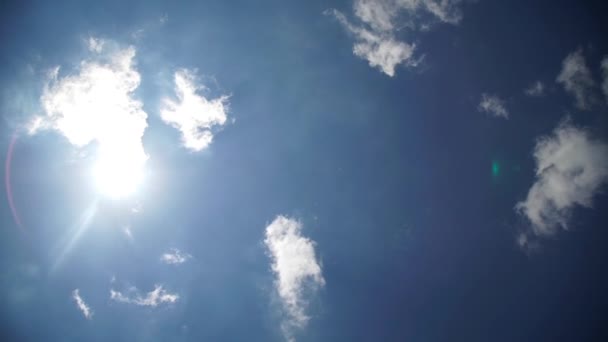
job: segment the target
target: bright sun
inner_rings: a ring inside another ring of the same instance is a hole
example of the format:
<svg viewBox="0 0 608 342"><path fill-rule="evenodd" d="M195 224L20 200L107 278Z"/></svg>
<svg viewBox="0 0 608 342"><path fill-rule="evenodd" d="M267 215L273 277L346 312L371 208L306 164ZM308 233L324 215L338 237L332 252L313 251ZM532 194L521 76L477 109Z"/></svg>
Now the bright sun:
<svg viewBox="0 0 608 342"><path fill-rule="evenodd" d="M124 151L115 151L115 153L106 153L100 155L93 168L93 175L96 187L98 192L113 199L123 198L133 194L139 187L142 183L144 178L144 162Z"/></svg>

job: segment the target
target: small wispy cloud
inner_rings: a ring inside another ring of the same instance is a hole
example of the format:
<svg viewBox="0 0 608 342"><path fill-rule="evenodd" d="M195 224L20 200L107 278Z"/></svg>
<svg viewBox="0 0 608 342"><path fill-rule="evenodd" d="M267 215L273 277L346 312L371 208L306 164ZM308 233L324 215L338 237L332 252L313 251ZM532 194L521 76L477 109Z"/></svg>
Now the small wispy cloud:
<svg viewBox="0 0 608 342"><path fill-rule="evenodd" d="M501 117L507 119L509 118L509 113L505 106L505 102L500 98L498 96L489 94L483 93L478 107L478 111L487 113L495 117Z"/></svg>
<svg viewBox="0 0 608 342"><path fill-rule="evenodd" d="M524 88L524 93L528 96L535 97L539 97L543 96L545 91L545 87L543 83L541 81L537 81L533 83L530 86L525 89Z"/></svg>
<svg viewBox="0 0 608 342"><path fill-rule="evenodd" d="M76 304L78 308L82 313L86 319L91 319L93 315L93 311L91 309L85 302L81 296L80 297L79 289L75 289L72 293L72 297Z"/></svg>
<svg viewBox="0 0 608 342"><path fill-rule="evenodd" d="M599 192L602 186L608 183L608 143L592 138L588 131L574 126L567 121L563 121L550 136L540 137L534 149L534 158L536 162L536 180L528 192L527 198L516 205L515 209L531 223L531 232L524 233L519 239L519 244L526 244L531 236L547 236L555 234L559 229L568 229L568 223L572 211L576 206L588 207L592 206L594 196Z"/></svg>
<svg viewBox="0 0 608 342"><path fill-rule="evenodd" d="M228 96L223 96L213 99L208 99L199 93L206 88L198 83L196 74L193 70L181 69L174 73L175 90L177 101L170 98L164 98L161 110L161 119L166 123L177 129L181 132L181 137L184 147L195 152L200 151L208 147L212 142L214 135L214 130L224 125L227 120Z"/></svg>
<svg viewBox="0 0 608 342"><path fill-rule="evenodd" d="M162 254L160 258L160 261L166 264L181 264L187 261L193 257L189 254L183 252L176 248L172 248L167 252Z"/></svg>
<svg viewBox="0 0 608 342"><path fill-rule="evenodd" d="M163 25L161 24L166 24L168 22L169 18L168 14L163 14L159 19L160 24Z"/></svg>
<svg viewBox="0 0 608 342"><path fill-rule="evenodd" d="M391 77L395 75L395 70L397 65L402 64L409 66L416 66L420 60L414 58L415 45L400 41L391 35L381 33L351 24L348 20L342 13L336 10L331 10L324 13L332 15L351 33L355 36L355 43L353 49L353 53L357 56L367 60L370 66L378 68L387 75Z"/></svg>
<svg viewBox="0 0 608 342"><path fill-rule="evenodd" d="M131 228L129 225L127 225L123 227L123 232L129 241L133 241L133 236Z"/></svg>
<svg viewBox="0 0 608 342"><path fill-rule="evenodd" d="M103 39L101 39L94 37L89 37L87 43L88 43L88 47L91 52L95 52L98 53L102 52L105 42Z"/></svg>
<svg viewBox="0 0 608 342"><path fill-rule="evenodd" d="M415 57L415 44L398 38L399 31L418 32L427 31L436 23L458 24L463 17L459 7L461 0L358 0L354 0L354 15L358 23L353 23L341 12L334 9L326 10L323 14L335 17L349 33L353 35L355 39L353 53L357 56L368 61L370 66L377 68L390 77L395 76L395 70L398 65L404 65L408 67L415 67L420 64L423 57Z"/></svg>
<svg viewBox="0 0 608 342"><path fill-rule="evenodd" d="M608 102L608 56L605 56L602 61L601 63L601 67L603 79L602 86L602 91L604 95L607 102Z"/></svg>
<svg viewBox="0 0 608 342"><path fill-rule="evenodd" d="M595 101L593 90L595 83L593 80L591 72L586 63L582 49L579 49L569 54L564 60L562 64L562 69L556 80L556 81L562 85L567 92L574 96L576 103L576 107L582 110L589 110Z"/></svg>
<svg viewBox="0 0 608 342"><path fill-rule="evenodd" d="M273 222L267 226L264 241L272 260L271 267L276 276L275 287L287 316L282 325L282 329L287 339L292 339L293 330L304 328L309 320L306 310L309 300L304 296L305 292L310 295L325 284L321 267L316 257L315 250L315 242L301 235L302 225L299 221L283 216L277 216Z"/></svg>
<svg viewBox="0 0 608 342"><path fill-rule="evenodd" d="M155 307L164 303L175 303L179 298L179 294L171 293L164 289L162 285L157 284L154 289L142 296L139 290L134 287L129 288L126 294L122 292L111 289L110 292L110 298L115 301L118 302L143 306Z"/></svg>

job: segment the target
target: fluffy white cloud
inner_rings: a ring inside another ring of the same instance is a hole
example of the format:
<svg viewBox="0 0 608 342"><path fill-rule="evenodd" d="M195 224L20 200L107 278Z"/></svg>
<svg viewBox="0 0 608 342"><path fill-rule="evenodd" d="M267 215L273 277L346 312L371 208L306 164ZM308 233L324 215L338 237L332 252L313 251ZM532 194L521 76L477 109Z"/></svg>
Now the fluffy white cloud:
<svg viewBox="0 0 608 342"><path fill-rule="evenodd" d="M301 235L302 225L299 221L279 215L266 229L264 241L272 260L272 269L276 276L276 289L288 317L282 327L288 339L293 328L304 328L310 317L306 314L307 300L304 296L306 290L310 294L325 284L321 267L317 260L315 253L315 242Z"/></svg>
<svg viewBox="0 0 608 342"><path fill-rule="evenodd" d="M578 50L569 54L562 63L562 69L556 80L559 83L563 86L566 91L575 97L577 107L582 110L589 110L594 101L593 92L592 90L595 84L592 78L592 75L587 65L581 49Z"/></svg>
<svg viewBox="0 0 608 342"><path fill-rule="evenodd" d="M193 257L189 253L184 253L178 249L174 248L172 248L167 252L162 254L160 258L161 262L168 264L181 264L187 261Z"/></svg>
<svg viewBox="0 0 608 342"><path fill-rule="evenodd" d="M529 87L524 90L524 93L529 96L535 97L539 97L544 95L545 88L544 84L540 81L535 81L537 82L532 83Z"/></svg>
<svg viewBox="0 0 608 342"><path fill-rule="evenodd" d="M131 287L126 294L112 289L110 291L110 298L118 302L138 305L139 306L146 306L155 307L164 303L175 303L179 299L179 295L172 293L170 293L164 289L162 285L155 285L155 289L142 296L137 288Z"/></svg>
<svg viewBox="0 0 608 342"><path fill-rule="evenodd" d="M399 30L405 28L411 31L427 30L434 22L457 24L462 16L458 6L461 0L355 0L354 5L354 13L361 25L352 24L343 13L336 10L327 10L325 14L334 16L355 38L355 43L353 49L354 54L368 61L370 66L376 67L389 76L394 76L396 67L401 64L410 67L414 67L418 65L422 57L417 58L414 56L415 44L402 41L396 37Z"/></svg>
<svg viewBox="0 0 608 342"><path fill-rule="evenodd" d="M607 102L608 100L608 56L605 56L602 61L601 64L602 75L603 77L602 90L606 99Z"/></svg>
<svg viewBox="0 0 608 342"><path fill-rule="evenodd" d="M504 101L497 96L484 93L478 106L478 110L482 112L488 113L495 117L501 117L507 119L509 118L509 113L505 106Z"/></svg>
<svg viewBox="0 0 608 342"><path fill-rule="evenodd" d="M534 150L534 157L536 161L536 180L529 191L525 201L519 202L516 206L516 210L527 218L531 224L533 234L540 236L552 235L560 228L567 229L570 213L576 206L591 207L594 196L608 180L608 145L598 140L594 140L586 130L572 126L569 122L564 122L557 127L552 135L543 137L538 140ZM526 238L519 240L526 242Z"/></svg>
<svg viewBox="0 0 608 342"><path fill-rule="evenodd" d="M74 300L78 308L83 314L86 319L91 319L93 315L93 311L90 308L84 301L80 295L79 293L79 289L75 289L72 293L72 297Z"/></svg>
<svg viewBox="0 0 608 342"><path fill-rule="evenodd" d="M164 99L161 111L161 117L164 122L178 129L181 133L183 143L185 147L193 151L201 151L210 145L213 139L213 128L222 126L226 123L227 117L227 104L228 96L223 96L210 100L197 93L205 88L198 84L195 73L187 69L181 69L174 74L175 90L177 101L169 98Z"/></svg>
<svg viewBox="0 0 608 342"><path fill-rule="evenodd" d="M98 163L95 169L104 170L99 178L122 187L104 189L119 192L129 192L128 186L135 186L143 170L147 157L142 144L142 137L147 126L147 116L140 101L133 98L133 93L140 83L140 76L134 66L135 49L131 47L123 49L106 49L106 42L92 37L89 41L89 48L97 53L91 59L83 60L74 74L59 77L59 66L50 73L50 78L44 88L41 98L42 107L47 114L34 118L30 123L29 130L32 135L42 129L53 129L65 136L71 144L77 147L83 147L91 143L97 143Z"/></svg>

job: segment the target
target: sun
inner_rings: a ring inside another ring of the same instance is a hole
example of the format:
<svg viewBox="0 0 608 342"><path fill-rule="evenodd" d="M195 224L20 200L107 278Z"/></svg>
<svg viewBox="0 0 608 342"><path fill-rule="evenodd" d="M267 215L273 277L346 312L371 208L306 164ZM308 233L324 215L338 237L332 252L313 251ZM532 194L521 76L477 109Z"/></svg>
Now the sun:
<svg viewBox="0 0 608 342"><path fill-rule="evenodd" d="M145 178L144 165L145 160L141 160L141 158L137 158L137 154L132 154L124 150L115 150L111 152L102 153L97 159L93 167L93 177L96 189L101 194L113 199L118 199L128 197L134 194L142 184Z"/></svg>

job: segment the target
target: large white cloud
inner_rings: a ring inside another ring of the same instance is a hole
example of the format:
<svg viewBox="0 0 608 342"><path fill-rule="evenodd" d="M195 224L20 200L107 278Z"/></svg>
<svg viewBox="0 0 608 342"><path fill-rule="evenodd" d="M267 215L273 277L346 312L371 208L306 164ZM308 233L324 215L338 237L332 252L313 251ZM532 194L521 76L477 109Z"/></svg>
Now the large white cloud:
<svg viewBox="0 0 608 342"><path fill-rule="evenodd" d="M459 7L460 0L354 0L354 15L360 21L361 25L352 24L344 14L336 10L327 10L325 14L333 15L356 38L352 53L367 60L371 67L376 67L389 76L394 76L396 67L402 64L413 68L419 64L422 57L415 57L415 44L397 39L397 32L404 28L412 32L426 30L433 24L437 22L455 24L459 23L462 17Z"/></svg>
<svg viewBox="0 0 608 342"><path fill-rule="evenodd" d="M161 110L161 117L164 122L174 127L180 131L182 140L184 147L193 151L201 151L210 145L213 139L213 129L225 125L227 118L227 104L228 96L223 96L213 99L208 99L198 93L205 88L198 84L195 72L187 69L182 69L174 73L175 90L177 101L170 98L165 98L163 102L163 106Z"/></svg>
<svg viewBox="0 0 608 342"><path fill-rule="evenodd" d="M608 144L591 137L588 131L576 127L565 121L557 127L552 135L543 137L538 140L534 150L534 157L536 161L536 180L529 191L526 199L516 205L516 209L530 221L533 235L543 236L555 234L559 229L567 229L571 212L576 206L591 207L593 198L608 181ZM525 237L519 242L526 243Z"/></svg>
<svg viewBox="0 0 608 342"><path fill-rule="evenodd" d="M91 319L93 315L93 311L91 309L85 302L81 296L80 297L79 289L75 289L72 293L72 297L76 304L78 308L83 314L85 318L90 319Z"/></svg>
<svg viewBox="0 0 608 342"><path fill-rule="evenodd" d="M478 108L479 111L487 113L495 117L501 117L507 119L509 118L509 113L505 106L505 102L497 96L484 93L481 98Z"/></svg>
<svg viewBox="0 0 608 342"><path fill-rule="evenodd" d="M122 292L111 289L110 294L111 299L118 302L132 304L140 306L146 306L155 307L164 303L175 303L179 298L179 294L171 293L164 289L162 285L155 285L154 290L151 291L142 296L139 290L134 287L129 288L126 294Z"/></svg>
<svg viewBox="0 0 608 342"><path fill-rule="evenodd" d="M64 76L59 75L59 67L53 70L41 96L41 103L46 115L34 118L30 124L29 130L32 135L42 129L53 129L65 136L71 144L77 147L83 147L93 143L97 143L98 167L106 173L108 178L138 178L147 159L142 143L142 137L147 126L147 115L144 111L142 103L133 97L133 93L140 84L140 76L135 67L134 59L136 54L135 47L119 48L108 47L108 42L100 39L90 38L88 44L92 54L89 58L82 61L75 72ZM135 185L136 179L128 179L119 183Z"/></svg>
<svg viewBox="0 0 608 342"><path fill-rule="evenodd" d="M556 81L562 85L567 92L574 96L578 108L582 110L589 110L594 101L593 92L593 88L595 84L592 78L592 74L587 65L583 54L582 49L578 49L567 56L562 63L562 69L556 80Z"/></svg>
<svg viewBox="0 0 608 342"><path fill-rule="evenodd" d="M302 225L299 221L283 216L278 216L271 224L267 226L264 241L272 259L272 269L276 276L276 289L288 316L282 326L285 336L290 338L292 329L305 327L309 319L306 310L308 302L305 293L311 294L325 284L321 267L316 257L315 250L315 242L301 235Z"/></svg>

